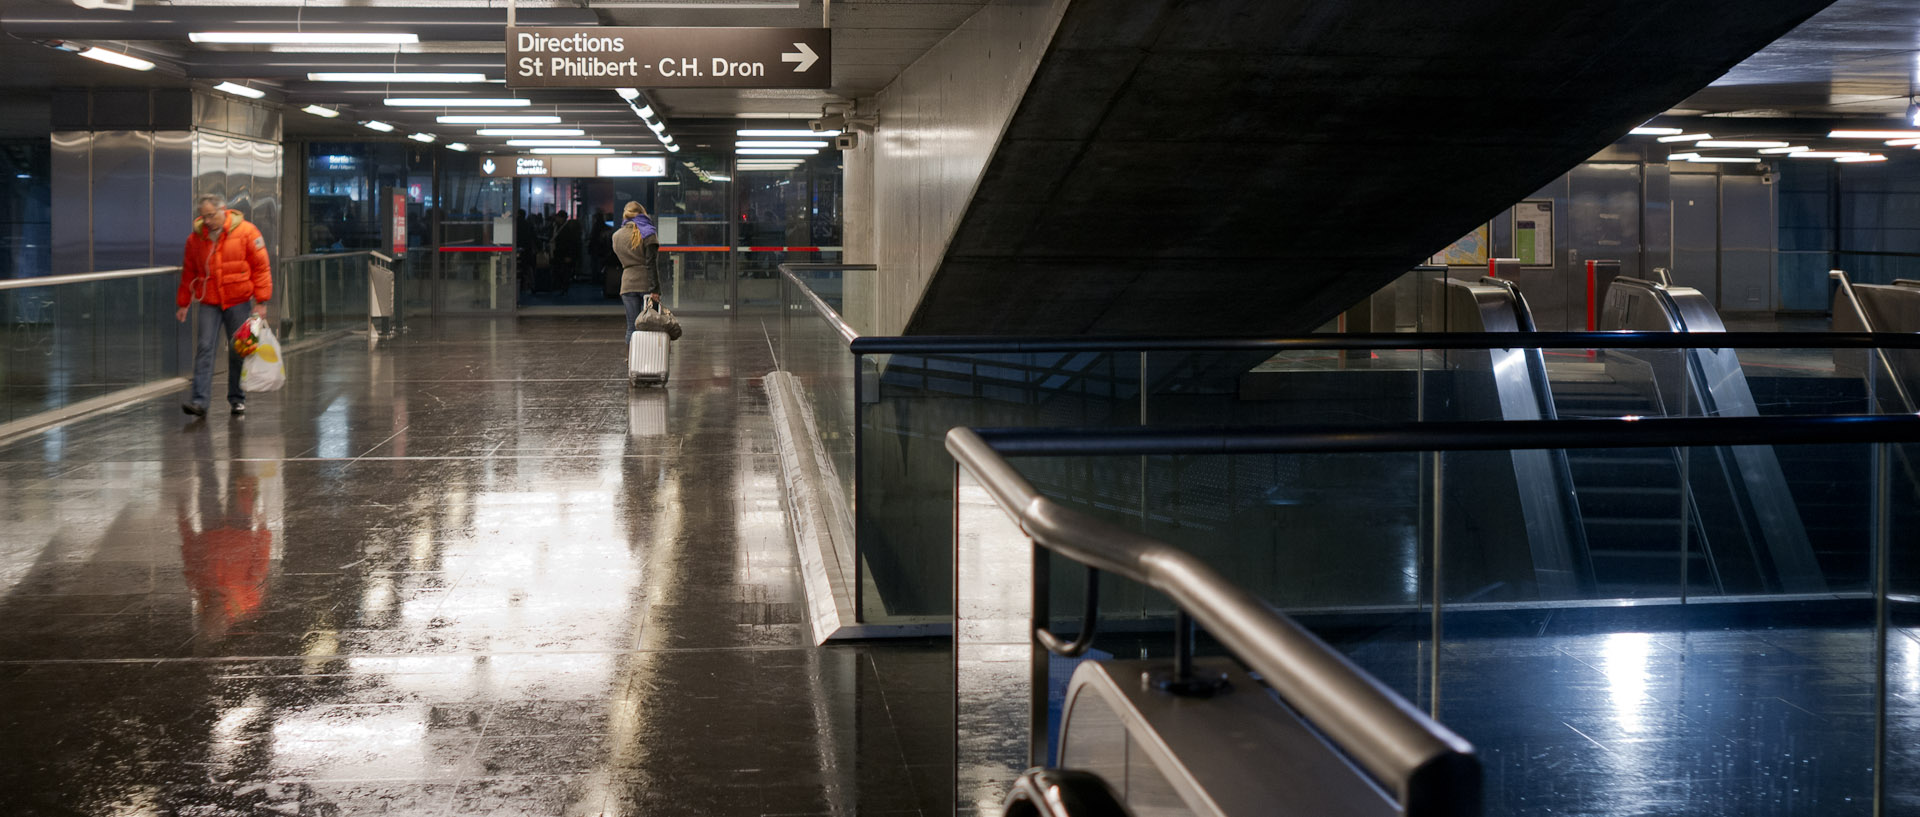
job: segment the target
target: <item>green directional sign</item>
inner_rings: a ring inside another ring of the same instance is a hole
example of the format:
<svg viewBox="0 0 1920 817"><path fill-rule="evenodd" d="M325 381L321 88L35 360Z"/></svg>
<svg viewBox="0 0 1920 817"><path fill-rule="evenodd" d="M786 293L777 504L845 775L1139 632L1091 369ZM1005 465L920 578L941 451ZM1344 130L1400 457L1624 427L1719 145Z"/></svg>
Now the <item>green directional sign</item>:
<svg viewBox="0 0 1920 817"><path fill-rule="evenodd" d="M825 89L831 82L831 30L823 28L710 27L702 28L633 27L515 27L507 29L506 80L509 88L736 88Z"/></svg>

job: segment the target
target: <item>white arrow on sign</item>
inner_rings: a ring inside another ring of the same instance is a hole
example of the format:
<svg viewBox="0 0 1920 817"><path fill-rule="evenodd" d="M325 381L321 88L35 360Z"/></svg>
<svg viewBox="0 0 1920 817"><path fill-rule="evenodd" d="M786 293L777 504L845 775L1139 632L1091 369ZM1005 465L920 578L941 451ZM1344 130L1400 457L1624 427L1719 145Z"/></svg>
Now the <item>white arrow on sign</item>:
<svg viewBox="0 0 1920 817"><path fill-rule="evenodd" d="M488 159L483 162L483 173L490 174L494 172L496 165L491 159Z"/></svg>
<svg viewBox="0 0 1920 817"><path fill-rule="evenodd" d="M794 72L803 72L809 69L818 59L818 55L807 45L803 43L793 43L799 51L782 53L781 58L783 62L797 62Z"/></svg>

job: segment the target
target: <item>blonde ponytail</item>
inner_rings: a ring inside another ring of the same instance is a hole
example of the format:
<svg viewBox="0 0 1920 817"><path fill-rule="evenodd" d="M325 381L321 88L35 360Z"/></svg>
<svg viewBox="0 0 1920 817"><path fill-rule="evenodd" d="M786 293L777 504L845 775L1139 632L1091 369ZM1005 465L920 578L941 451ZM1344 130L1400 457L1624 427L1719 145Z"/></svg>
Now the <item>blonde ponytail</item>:
<svg viewBox="0 0 1920 817"><path fill-rule="evenodd" d="M627 203L623 209L621 217L623 224L630 221L637 216L646 214L644 207L636 200ZM639 229L633 227L629 242L629 249L638 249L644 240Z"/></svg>

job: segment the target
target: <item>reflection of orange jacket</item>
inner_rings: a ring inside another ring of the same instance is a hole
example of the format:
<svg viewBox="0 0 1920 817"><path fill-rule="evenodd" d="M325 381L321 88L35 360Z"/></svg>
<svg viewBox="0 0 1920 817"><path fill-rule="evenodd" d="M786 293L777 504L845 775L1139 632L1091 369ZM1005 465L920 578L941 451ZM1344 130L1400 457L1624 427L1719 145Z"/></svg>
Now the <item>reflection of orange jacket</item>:
<svg viewBox="0 0 1920 817"><path fill-rule="evenodd" d="M196 533L184 510L179 515L178 522L182 545L183 572L189 586L204 605L215 605L222 624L229 625L246 620L258 613L263 603L271 565L272 531L252 524L254 492L250 479L237 485L236 506L229 511L232 527L218 527ZM215 520L203 519L201 524L213 524Z"/></svg>
<svg viewBox="0 0 1920 817"><path fill-rule="evenodd" d="M182 262L182 277L176 296L176 306L187 307L194 299L225 309L251 300L266 304L272 296L272 284L268 253L261 232L236 211L224 210L221 217L212 219L198 218L187 241ZM205 278L204 290L195 298L198 279Z"/></svg>

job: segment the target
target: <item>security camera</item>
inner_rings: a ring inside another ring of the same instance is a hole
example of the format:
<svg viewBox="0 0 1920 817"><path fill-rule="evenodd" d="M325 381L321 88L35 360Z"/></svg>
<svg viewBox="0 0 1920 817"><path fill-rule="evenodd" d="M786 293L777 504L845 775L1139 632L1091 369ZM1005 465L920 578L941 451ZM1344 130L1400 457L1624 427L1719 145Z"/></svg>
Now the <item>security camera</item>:
<svg viewBox="0 0 1920 817"><path fill-rule="evenodd" d="M856 150L859 146L859 133L850 131L840 134L834 138L834 145L837 150L844 151L849 151Z"/></svg>

